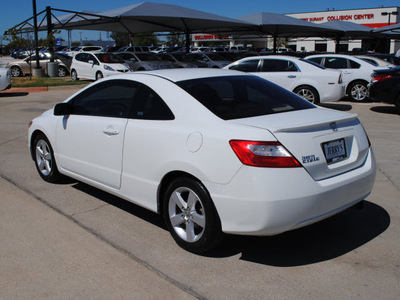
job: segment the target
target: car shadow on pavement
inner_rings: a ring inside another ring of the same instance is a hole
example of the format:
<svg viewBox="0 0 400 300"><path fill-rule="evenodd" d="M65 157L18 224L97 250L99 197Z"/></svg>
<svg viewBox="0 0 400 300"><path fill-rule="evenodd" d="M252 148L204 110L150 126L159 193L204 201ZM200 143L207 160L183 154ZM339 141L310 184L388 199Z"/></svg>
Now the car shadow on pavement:
<svg viewBox="0 0 400 300"><path fill-rule="evenodd" d="M327 108L342 111L350 111L352 109L352 105L348 104L338 103L322 103L318 105L325 108Z"/></svg>
<svg viewBox="0 0 400 300"><path fill-rule="evenodd" d="M397 115L398 113L395 108L394 104L393 106L375 106L370 109L372 111L380 113L388 114L392 114Z"/></svg>
<svg viewBox="0 0 400 300"><path fill-rule="evenodd" d="M0 92L0 98L7 97L17 97L26 96L30 94L27 92Z"/></svg>
<svg viewBox="0 0 400 300"><path fill-rule="evenodd" d="M71 187L76 189L92 196L104 202L114 206L128 213L144 220L147 222L165 230L167 230L163 217L160 215L128 201L86 184L84 183L78 182Z"/></svg>
<svg viewBox="0 0 400 300"><path fill-rule="evenodd" d="M259 237L239 236L229 235L221 247L208 255L211 257L228 257L242 252L241 260L278 267L288 267L306 265L322 262L336 258L352 251L362 246L375 238L384 232L390 226L390 217L386 210L380 206L371 202L365 201L363 208L359 210L351 208L325 220L306 227L284 233L279 235L267 237Z"/></svg>

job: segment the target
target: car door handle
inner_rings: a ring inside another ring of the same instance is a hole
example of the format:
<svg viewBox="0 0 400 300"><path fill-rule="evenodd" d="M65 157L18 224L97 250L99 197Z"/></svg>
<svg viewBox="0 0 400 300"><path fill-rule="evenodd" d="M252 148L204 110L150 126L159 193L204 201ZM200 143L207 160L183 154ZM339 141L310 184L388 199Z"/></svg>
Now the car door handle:
<svg viewBox="0 0 400 300"><path fill-rule="evenodd" d="M113 127L107 127L104 131L103 129L103 133L104 133L109 136L116 135L120 134L119 133L119 131L114 129Z"/></svg>
<svg viewBox="0 0 400 300"><path fill-rule="evenodd" d="M296 78L298 76L294 75L289 75L286 77L291 78Z"/></svg>

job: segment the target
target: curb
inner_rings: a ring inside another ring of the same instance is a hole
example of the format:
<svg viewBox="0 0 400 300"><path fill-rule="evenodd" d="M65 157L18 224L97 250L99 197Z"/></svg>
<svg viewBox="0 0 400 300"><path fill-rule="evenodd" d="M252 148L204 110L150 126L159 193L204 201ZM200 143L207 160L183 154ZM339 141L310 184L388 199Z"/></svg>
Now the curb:
<svg viewBox="0 0 400 300"><path fill-rule="evenodd" d="M17 87L15 88L11 88L7 90L1 91L0 92L1 93L14 93L29 92L27 93L34 92L41 92L48 91L48 87Z"/></svg>

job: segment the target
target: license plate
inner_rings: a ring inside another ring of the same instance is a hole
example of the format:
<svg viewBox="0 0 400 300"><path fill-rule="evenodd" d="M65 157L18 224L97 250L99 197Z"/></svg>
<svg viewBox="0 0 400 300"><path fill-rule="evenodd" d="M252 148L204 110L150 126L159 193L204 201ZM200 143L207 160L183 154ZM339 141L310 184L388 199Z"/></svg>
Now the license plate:
<svg viewBox="0 0 400 300"><path fill-rule="evenodd" d="M336 140L328 142L322 144L326 160L328 164L337 162L347 158L347 156L345 144L345 140L343 139L338 139L340 140Z"/></svg>

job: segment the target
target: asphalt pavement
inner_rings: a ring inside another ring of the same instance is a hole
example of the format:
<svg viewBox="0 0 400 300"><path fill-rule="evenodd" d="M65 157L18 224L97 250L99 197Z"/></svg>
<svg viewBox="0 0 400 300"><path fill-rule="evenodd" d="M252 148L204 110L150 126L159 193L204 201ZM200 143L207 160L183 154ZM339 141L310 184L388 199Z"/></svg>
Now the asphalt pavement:
<svg viewBox="0 0 400 300"><path fill-rule="evenodd" d="M27 124L31 119L77 91L81 87L59 87L43 92L18 92L8 91L0 95L0 299L249 299L398 299L400 295L400 152L400 118L392 106L378 103L361 104L344 101L327 104L330 108L358 114L368 133L377 158L378 172L374 189L362 210L348 210L329 219L304 228L272 237L250 237L228 236L220 249L206 255L194 255L183 250L176 245L165 228L162 218L137 206L74 180L51 184L41 181L27 150Z"/></svg>

